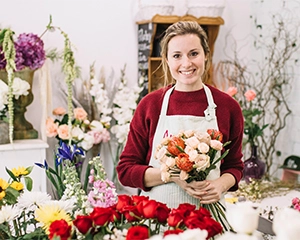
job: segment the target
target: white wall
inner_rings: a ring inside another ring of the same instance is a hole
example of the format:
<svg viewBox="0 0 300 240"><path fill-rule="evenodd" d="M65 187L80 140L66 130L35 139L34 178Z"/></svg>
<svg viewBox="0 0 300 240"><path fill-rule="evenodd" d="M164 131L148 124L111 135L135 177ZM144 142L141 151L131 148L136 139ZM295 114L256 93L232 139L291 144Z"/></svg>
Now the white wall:
<svg viewBox="0 0 300 240"><path fill-rule="evenodd" d="M76 60L82 71L82 79L88 79L89 65L96 61L97 70L104 66L108 74L112 68L118 78L119 70L127 63L126 73L130 84L135 84L137 80L137 36L135 18L138 8L138 0L35 0L0 0L1 8L0 27L10 27L18 34L24 32L42 33L48 23L49 15L53 16L53 24L60 27L68 34L71 41L76 47ZM221 28L215 46L214 60L215 64L227 57L224 52L226 35L230 32L239 43L244 44L244 39L252 33L252 23L249 17L252 14L264 14L280 7L280 0L266 0L263 8L258 8L259 0L227 0L223 15L225 23ZM289 126L283 131L281 143L285 143L279 150L283 152L283 157L292 154L300 154L300 141L298 137L300 133L300 122L299 97L297 93L300 89L299 81L299 70L297 70L290 102L293 113L289 120ZM40 130L40 116L39 87L36 83L33 88L35 97L34 103L28 107L27 119L34 124L36 129ZM56 47L62 49L63 39L60 34L55 32L46 34L43 38L46 48ZM186 10L183 0L173 0L175 7L174 14L183 15ZM53 81L64 80L57 66L49 64ZM63 99L56 97L57 86L53 86L53 107L58 107ZM299 6L299 1L290 0L288 4ZM246 57L249 53L246 47L240 54ZM291 130L294 135L288 135Z"/></svg>

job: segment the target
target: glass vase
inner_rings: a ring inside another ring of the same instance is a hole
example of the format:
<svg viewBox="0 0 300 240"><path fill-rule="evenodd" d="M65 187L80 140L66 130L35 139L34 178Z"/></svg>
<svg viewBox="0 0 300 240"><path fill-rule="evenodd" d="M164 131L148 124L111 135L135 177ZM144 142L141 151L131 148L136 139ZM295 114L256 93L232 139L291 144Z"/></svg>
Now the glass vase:
<svg viewBox="0 0 300 240"><path fill-rule="evenodd" d="M255 146L251 146L251 157L244 161L244 167L243 176L246 183L250 183L252 178L258 180L262 178L265 173L266 168L266 164L260 159L259 158L257 154L257 149L258 147L254 145Z"/></svg>

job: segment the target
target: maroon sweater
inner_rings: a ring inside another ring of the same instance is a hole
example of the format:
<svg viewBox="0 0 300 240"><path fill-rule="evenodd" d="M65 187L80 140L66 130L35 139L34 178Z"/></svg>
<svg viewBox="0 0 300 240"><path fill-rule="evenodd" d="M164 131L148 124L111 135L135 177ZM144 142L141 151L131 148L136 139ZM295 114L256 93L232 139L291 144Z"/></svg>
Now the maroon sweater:
<svg viewBox="0 0 300 240"><path fill-rule="evenodd" d="M157 146L152 146L154 135L158 121L163 98L165 93L165 89L160 89L146 95L139 103L131 122L127 142L121 155L117 168L116 168L120 182L125 186L139 188L148 191L152 188L145 187L143 179L146 169L150 167L149 164L152 148ZM223 142L232 141L226 148L230 149L228 154L221 163L221 174L228 173L232 174L236 180L236 184L229 191L237 190L238 184L242 177L243 166L242 155L242 142L244 121L239 103L227 94L211 86L208 86L211 90L215 104L217 105L216 112L219 130L223 133ZM208 104L203 87L201 90L190 92L182 92L174 90L170 96L167 115L186 115L203 116Z"/></svg>

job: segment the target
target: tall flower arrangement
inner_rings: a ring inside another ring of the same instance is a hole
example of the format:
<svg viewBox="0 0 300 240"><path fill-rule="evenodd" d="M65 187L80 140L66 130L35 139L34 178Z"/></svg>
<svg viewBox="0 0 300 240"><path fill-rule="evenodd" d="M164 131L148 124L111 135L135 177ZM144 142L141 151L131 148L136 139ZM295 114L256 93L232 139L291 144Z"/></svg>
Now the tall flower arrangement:
<svg viewBox="0 0 300 240"><path fill-rule="evenodd" d="M114 169L119 161L120 154L123 149L126 142L129 130L129 126L138 103L139 95L142 90L142 88L138 86L130 87L127 86L127 81L125 72L126 68L126 64L121 71L121 76L119 85L117 90L114 96L113 101L112 115L114 123L112 127L111 126L111 131L114 135L117 141L117 148L116 153L114 159ZM114 172L113 181L115 181L117 176L115 170Z"/></svg>

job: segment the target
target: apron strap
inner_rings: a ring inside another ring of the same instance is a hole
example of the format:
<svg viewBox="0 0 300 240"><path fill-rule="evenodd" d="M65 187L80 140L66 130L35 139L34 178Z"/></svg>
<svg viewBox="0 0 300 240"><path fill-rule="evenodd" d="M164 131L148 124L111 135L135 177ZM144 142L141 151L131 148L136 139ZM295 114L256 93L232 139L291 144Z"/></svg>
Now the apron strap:
<svg viewBox="0 0 300 240"><path fill-rule="evenodd" d="M160 115L165 116L167 115L167 111L169 99L170 96L175 87L175 85L167 91L164 97L163 101Z"/></svg>
<svg viewBox="0 0 300 240"><path fill-rule="evenodd" d="M211 120L216 118L216 112L215 110L217 106L214 102L211 92L211 91L204 83L203 85L207 98L208 102L208 106L206 110L204 111L205 117L207 121L211 121Z"/></svg>

